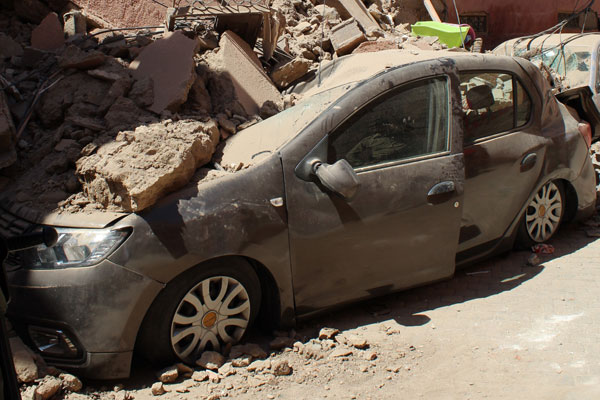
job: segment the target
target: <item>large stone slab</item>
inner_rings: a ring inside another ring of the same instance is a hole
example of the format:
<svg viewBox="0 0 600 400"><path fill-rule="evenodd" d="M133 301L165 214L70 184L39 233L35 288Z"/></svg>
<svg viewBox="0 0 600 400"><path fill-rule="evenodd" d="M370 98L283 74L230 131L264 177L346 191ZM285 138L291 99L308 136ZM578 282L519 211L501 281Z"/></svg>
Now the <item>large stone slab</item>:
<svg viewBox="0 0 600 400"><path fill-rule="evenodd" d="M242 40L238 35L230 31L226 31L222 36L219 45L219 50L216 55L216 59L211 60L211 68L217 70L230 78L234 86L234 90L236 97L248 115L257 114L261 106L269 101L278 104L282 102L280 93L263 69L259 59L247 43Z"/></svg>
<svg viewBox="0 0 600 400"><path fill-rule="evenodd" d="M65 42L63 29L58 16L56 13L53 12L48 14L38 26L32 31L31 42L32 47L37 49L49 51L55 50L63 46Z"/></svg>
<svg viewBox="0 0 600 400"><path fill-rule="evenodd" d="M153 84L154 102L148 109L154 112L159 113L166 109L175 112L187 99L188 93L196 78L194 56L197 52L198 42L188 38L180 31L166 33L164 37L147 46L130 65L133 76L138 80L151 77Z"/></svg>
<svg viewBox="0 0 600 400"><path fill-rule="evenodd" d="M109 208L130 212L138 212L151 206L159 199L168 193L183 187L190 180L197 168L209 162L219 141L219 131L217 123L212 120L205 122L190 120L176 121L167 120L162 122L139 127L134 131L120 132L116 139L103 145L93 154L87 157L83 157L77 161L77 173L82 183L84 193L90 198Z"/></svg>

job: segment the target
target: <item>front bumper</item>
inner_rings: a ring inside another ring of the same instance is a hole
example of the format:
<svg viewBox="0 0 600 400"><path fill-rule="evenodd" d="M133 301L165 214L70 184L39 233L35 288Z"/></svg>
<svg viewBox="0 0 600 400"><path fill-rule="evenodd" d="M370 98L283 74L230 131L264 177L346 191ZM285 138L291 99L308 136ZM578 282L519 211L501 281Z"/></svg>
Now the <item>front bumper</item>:
<svg viewBox="0 0 600 400"><path fill-rule="evenodd" d="M51 270L30 270L22 268L7 273L10 297L8 316L22 335L32 344L31 329L44 329L63 333L72 348L76 348L77 352L68 355L42 354L49 363L95 379L112 379L123 378L129 375L132 355L138 330L147 310L158 293L164 285L107 260L94 266Z"/></svg>

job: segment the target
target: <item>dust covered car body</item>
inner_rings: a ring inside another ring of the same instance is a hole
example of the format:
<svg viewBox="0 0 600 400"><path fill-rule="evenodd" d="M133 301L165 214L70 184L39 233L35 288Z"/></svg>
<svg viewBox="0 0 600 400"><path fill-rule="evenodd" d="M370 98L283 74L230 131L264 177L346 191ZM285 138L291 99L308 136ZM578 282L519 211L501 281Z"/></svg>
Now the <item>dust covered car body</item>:
<svg viewBox="0 0 600 400"><path fill-rule="evenodd" d="M195 361L201 352L239 340L252 322L290 326L298 319L325 308L453 277L455 268L511 248L517 240L522 245L545 241L553 235L562 220L590 215L595 205L595 181L587 145L570 114L555 98L538 70L528 61L504 57L444 52L415 54L395 50L343 57L324 67L319 75L293 89L304 98L299 104L230 138L214 161L221 166L234 166L235 173L201 169L196 180L142 213L61 216L41 222L61 227L59 243L54 249L41 247L22 254L10 264L11 317L33 344L52 363L97 378L127 377L134 348L156 362ZM17 206L5 206L4 220L14 227L33 225Z"/></svg>

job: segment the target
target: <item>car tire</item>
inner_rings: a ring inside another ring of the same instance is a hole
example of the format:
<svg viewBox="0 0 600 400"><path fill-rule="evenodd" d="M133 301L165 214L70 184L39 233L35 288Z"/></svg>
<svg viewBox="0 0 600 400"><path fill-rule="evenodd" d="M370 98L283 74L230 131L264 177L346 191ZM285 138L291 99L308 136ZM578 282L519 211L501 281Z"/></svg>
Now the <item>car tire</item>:
<svg viewBox="0 0 600 400"><path fill-rule="evenodd" d="M240 258L229 258L203 264L184 273L170 282L157 297L143 321L138 338L137 349L139 355L156 364L162 365L178 361L193 364L199 359L203 351L218 351L228 343L234 343L240 340L256 318L260 308L261 296L260 282L254 270L248 262Z"/></svg>
<svg viewBox="0 0 600 400"><path fill-rule="evenodd" d="M517 238L517 245L521 248L528 248L536 244L545 242L553 236L559 228L565 213L566 199L564 188L560 181L550 181L542 186L530 202L527 207L520 223Z"/></svg>

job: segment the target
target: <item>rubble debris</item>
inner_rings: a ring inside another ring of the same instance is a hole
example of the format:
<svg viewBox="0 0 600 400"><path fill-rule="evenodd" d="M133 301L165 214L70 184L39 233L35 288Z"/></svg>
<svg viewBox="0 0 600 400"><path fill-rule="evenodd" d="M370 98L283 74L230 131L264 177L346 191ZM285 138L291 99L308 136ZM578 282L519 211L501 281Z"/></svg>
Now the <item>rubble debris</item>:
<svg viewBox="0 0 600 400"><path fill-rule="evenodd" d="M220 353L212 351L206 351L202 353L201 358L196 362L200 366L207 369L212 370L218 370L225 362L225 358Z"/></svg>
<svg viewBox="0 0 600 400"><path fill-rule="evenodd" d="M360 29L355 20L351 18L337 25L331 29L331 34L330 38L332 45L335 50L336 54L340 56L351 53L358 45L367 40L364 34Z"/></svg>
<svg viewBox="0 0 600 400"><path fill-rule="evenodd" d="M23 47L17 42L12 38L4 33L0 32L0 59L5 59L10 58L16 56L21 56L23 53Z"/></svg>
<svg viewBox="0 0 600 400"><path fill-rule="evenodd" d="M13 164L17 160L17 155L15 147L16 141L16 133L11 114L3 91L0 91L0 168L4 168Z"/></svg>
<svg viewBox="0 0 600 400"><path fill-rule="evenodd" d="M32 351L28 347L27 348L19 337L16 336L9 339L17 378L19 383L33 383L38 377L38 368L34 360Z"/></svg>
<svg viewBox="0 0 600 400"><path fill-rule="evenodd" d="M208 371L204 370L202 371L196 371L192 374L191 379L197 382L202 382L208 380Z"/></svg>
<svg viewBox="0 0 600 400"><path fill-rule="evenodd" d="M361 0L333 0L328 3L337 10L344 19L347 16L355 19L362 28L366 31L373 28L379 28L378 24L369 12Z"/></svg>
<svg viewBox="0 0 600 400"><path fill-rule="evenodd" d="M17 1L14 1L13 5L16 14L21 17L33 23L40 23L52 10L45 4L38 0L21 0Z"/></svg>
<svg viewBox="0 0 600 400"><path fill-rule="evenodd" d="M206 122L190 120L175 121L168 120L161 122L138 127L135 131L120 132L115 140L100 146L95 153L87 157L83 157L77 161L77 172L82 182L84 193L90 198L111 209L132 212L138 212L154 204L159 198L185 185L193 175L196 169L205 164L211 159L219 139L219 129L214 119Z"/></svg>
<svg viewBox="0 0 600 400"><path fill-rule="evenodd" d="M196 78L194 56L198 49L197 41L187 38L180 30L172 33L166 33L163 38L157 40L145 48L140 54L129 66L135 79L151 78L153 82L153 89L154 101L149 110L159 114L164 110L175 112L187 99L189 91Z"/></svg>
<svg viewBox="0 0 600 400"><path fill-rule="evenodd" d="M69 38L79 34L84 35L87 33L87 23L86 18L81 11L74 10L64 14L63 17L64 22L64 26L63 30L65 35Z"/></svg>
<svg viewBox="0 0 600 400"><path fill-rule="evenodd" d="M249 343L242 345L237 345L233 346L230 352L230 358L237 358L243 355L248 355L256 359L263 359L267 357L267 353L258 345L253 343Z"/></svg>
<svg viewBox="0 0 600 400"><path fill-rule="evenodd" d="M59 377L62 383L62 389L66 391L74 392L78 392L82 389L83 385L80 379L73 375L65 373L60 373Z"/></svg>
<svg viewBox="0 0 600 400"><path fill-rule="evenodd" d="M319 332L318 338L321 340L329 339L333 339L336 335L340 333L340 329L324 327Z"/></svg>
<svg viewBox="0 0 600 400"><path fill-rule="evenodd" d="M282 103L281 95L262 68L260 61L249 45L233 32L227 31L221 37L219 44L219 49L217 53L211 53L207 59L212 69L226 75L233 82L234 93L248 115L254 115L258 113L260 107L268 100L278 104Z"/></svg>
<svg viewBox="0 0 600 400"><path fill-rule="evenodd" d="M63 29L58 16L56 13L53 12L48 14L38 26L32 31L31 42L32 47L40 50L53 51L63 46L65 42Z"/></svg>
<svg viewBox="0 0 600 400"><path fill-rule="evenodd" d="M59 59L59 64L61 68L71 68L83 70L97 68L105 62L106 57L101 51L92 51L86 52L71 44L62 54Z"/></svg>
<svg viewBox="0 0 600 400"><path fill-rule="evenodd" d="M367 41L360 44L357 48L352 51L352 54L375 52L393 49L398 49L399 47L397 41L387 40L383 40L379 41Z"/></svg>
<svg viewBox="0 0 600 400"><path fill-rule="evenodd" d="M271 78L275 84L279 89L283 89L287 87L292 83L306 74L309 70L312 64L311 61L301 57L297 57L291 61L276 67L271 73Z"/></svg>
<svg viewBox="0 0 600 400"><path fill-rule="evenodd" d="M293 371L292 367L289 364L287 360L278 360L271 363L271 367L272 373L276 376L284 376L291 375Z"/></svg>
<svg viewBox="0 0 600 400"><path fill-rule="evenodd" d="M55 377L51 376L45 376L36 388L34 394L34 400L45 400L49 399L56 394L61 390L62 384L61 380Z"/></svg>
<svg viewBox="0 0 600 400"><path fill-rule="evenodd" d="M162 382L157 382L153 384L151 388L151 393L155 396L159 396L166 393L167 392Z"/></svg>
<svg viewBox="0 0 600 400"><path fill-rule="evenodd" d="M177 366L173 365L162 370L157 373L159 381L163 383L171 383L176 381L179 376L179 372Z"/></svg>

